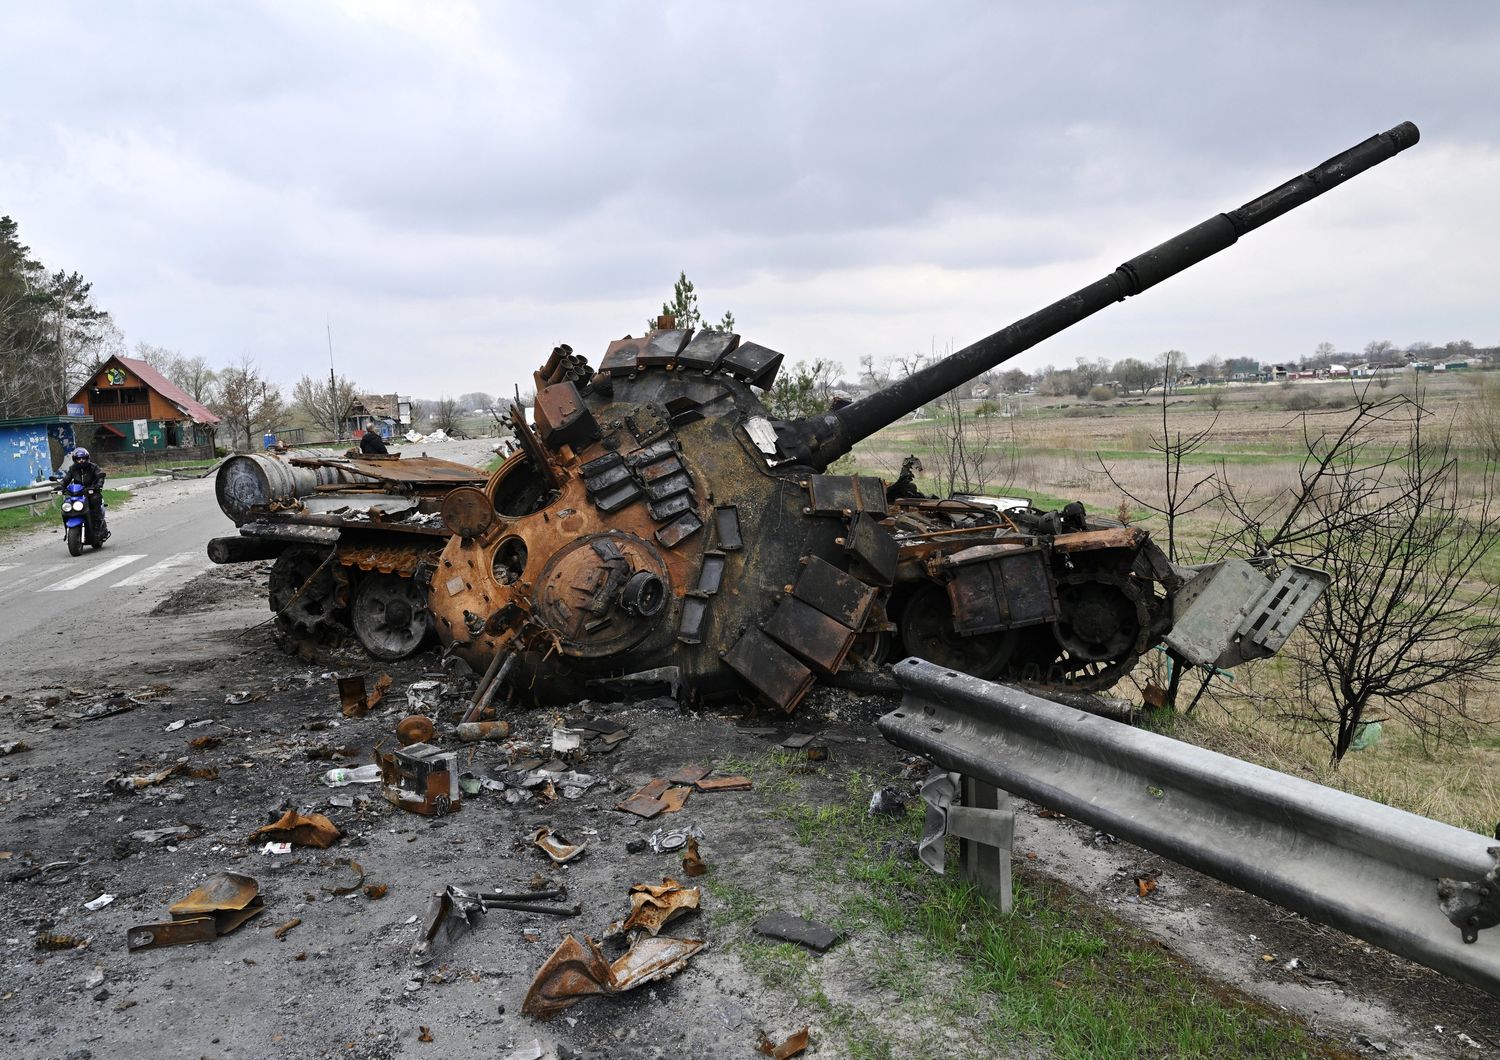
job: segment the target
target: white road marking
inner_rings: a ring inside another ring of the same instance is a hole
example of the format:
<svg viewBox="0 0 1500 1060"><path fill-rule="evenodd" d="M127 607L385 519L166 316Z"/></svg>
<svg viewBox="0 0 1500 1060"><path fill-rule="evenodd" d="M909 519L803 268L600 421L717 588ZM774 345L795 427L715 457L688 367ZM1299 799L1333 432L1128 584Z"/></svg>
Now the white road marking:
<svg viewBox="0 0 1500 1060"><path fill-rule="evenodd" d="M29 582L46 577L64 568L66 564L59 563L23 570L12 578L7 578L0 586L0 592L11 589L19 588Z"/></svg>
<svg viewBox="0 0 1500 1060"><path fill-rule="evenodd" d="M75 576L39 589L36 591L69 591L146 557L142 554L118 556L94 566L82 573Z"/></svg>
<svg viewBox="0 0 1500 1060"><path fill-rule="evenodd" d="M170 556L113 584L113 588L127 587L152 582L173 568L190 563L199 557L199 552L186 552Z"/></svg>

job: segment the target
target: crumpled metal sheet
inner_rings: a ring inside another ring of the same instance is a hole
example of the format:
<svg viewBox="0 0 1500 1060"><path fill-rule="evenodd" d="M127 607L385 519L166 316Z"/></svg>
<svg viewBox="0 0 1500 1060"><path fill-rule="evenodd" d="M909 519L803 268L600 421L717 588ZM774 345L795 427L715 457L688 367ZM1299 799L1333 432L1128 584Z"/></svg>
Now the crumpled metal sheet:
<svg viewBox="0 0 1500 1060"><path fill-rule="evenodd" d="M918 843L918 857L933 871L941 875L945 869L945 849L944 840L948 833L948 811L960 794L960 773L933 770L922 785L920 795L927 807L925 812L923 834Z"/></svg>
<svg viewBox="0 0 1500 1060"><path fill-rule="evenodd" d="M274 823L261 827L251 834L250 839L262 838L274 842L289 842L294 845L326 849L339 839L343 834L326 816L319 814L302 815L293 810L289 810Z"/></svg>
<svg viewBox="0 0 1500 1060"><path fill-rule="evenodd" d="M666 937L647 937L640 940L612 964L608 962L596 941L586 935L582 941L570 933L539 970L526 995L522 1008L523 1014L540 1019L548 1019L584 998L592 995L621 993L669 977L682 969L690 958L705 945L704 941Z"/></svg>
<svg viewBox="0 0 1500 1060"><path fill-rule="evenodd" d="M686 888L671 878L664 878L662 885L636 884L631 887L630 899L632 911L622 925L622 930L626 932L637 929L644 930L655 937L665 924L692 909L698 909L701 893L698 887Z"/></svg>

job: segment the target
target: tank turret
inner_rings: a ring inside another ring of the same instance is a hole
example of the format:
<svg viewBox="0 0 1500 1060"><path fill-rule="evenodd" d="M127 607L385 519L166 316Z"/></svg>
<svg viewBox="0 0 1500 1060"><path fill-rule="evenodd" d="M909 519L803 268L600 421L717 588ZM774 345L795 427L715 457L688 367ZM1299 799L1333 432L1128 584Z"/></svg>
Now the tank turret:
<svg viewBox="0 0 1500 1060"><path fill-rule="evenodd" d="M663 328L610 343L597 367L560 345L535 375L534 429L515 408L510 417L520 447L479 489L456 489L441 506L451 537L431 569L426 591L438 636L485 677L486 695L545 701L659 685L692 700L752 697L777 710L792 711L814 681L870 667L891 655L917 655L973 674L1081 690L1108 687L1185 617L1173 603L1192 573L1175 568L1142 530L1090 517L1079 504L1057 513L1005 512L972 501L890 497L879 478L825 472L857 441L1051 335L1216 253L1254 229L1418 141L1409 122L1366 141L1230 213L1217 215L1128 262L1113 273L897 383L835 411L788 422L771 417L759 395L777 376L783 355L730 333ZM1248 659L1280 647L1257 630L1293 626L1320 588L1313 572L1283 572L1274 583L1253 571L1234 583L1244 606L1226 611L1247 621L1207 634L1199 654ZM1184 594L1222 607L1231 578L1220 577L1218 594ZM1252 621L1258 609L1278 615L1275 623Z"/></svg>

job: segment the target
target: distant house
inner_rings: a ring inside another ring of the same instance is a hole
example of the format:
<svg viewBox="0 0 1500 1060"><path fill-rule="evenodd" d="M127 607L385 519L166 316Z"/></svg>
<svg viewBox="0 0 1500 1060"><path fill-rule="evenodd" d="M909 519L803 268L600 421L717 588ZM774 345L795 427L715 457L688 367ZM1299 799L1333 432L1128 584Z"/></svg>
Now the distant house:
<svg viewBox="0 0 1500 1060"><path fill-rule="evenodd" d="M68 402L68 414L91 416L98 425L92 447L103 453L211 446L220 418L143 360L111 355Z"/></svg>
<svg viewBox="0 0 1500 1060"><path fill-rule="evenodd" d="M356 399L350 408L345 423L345 429L350 434L372 430L387 438L403 433L412 427L411 398L392 394L366 394Z"/></svg>
<svg viewBox="0 0 1500 1060"><path fill-rule="evenodd" d="M1340 364L1330 364L1327 369L1327 376L1330 378L1349 378L1351 375L1351 370L1347 366Z"/></svg>

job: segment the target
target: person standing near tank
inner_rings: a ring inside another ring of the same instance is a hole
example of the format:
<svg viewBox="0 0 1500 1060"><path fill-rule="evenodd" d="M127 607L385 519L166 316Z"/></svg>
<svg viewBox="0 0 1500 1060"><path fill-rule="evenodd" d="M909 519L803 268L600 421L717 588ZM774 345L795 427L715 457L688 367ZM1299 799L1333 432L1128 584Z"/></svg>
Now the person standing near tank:
<svg viewBox="0 0 1500 1060"><path fill-rule="evenodd" d="M389 455L389 451L382 436L373 429L366 429L360 440L360 452L365 455Z"/></svg>

